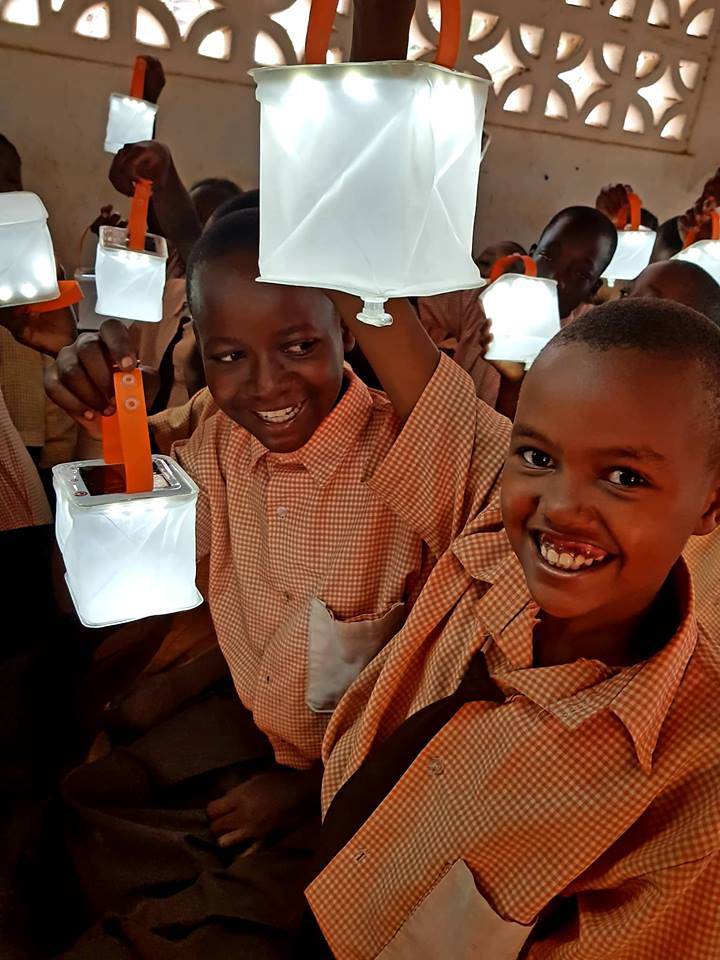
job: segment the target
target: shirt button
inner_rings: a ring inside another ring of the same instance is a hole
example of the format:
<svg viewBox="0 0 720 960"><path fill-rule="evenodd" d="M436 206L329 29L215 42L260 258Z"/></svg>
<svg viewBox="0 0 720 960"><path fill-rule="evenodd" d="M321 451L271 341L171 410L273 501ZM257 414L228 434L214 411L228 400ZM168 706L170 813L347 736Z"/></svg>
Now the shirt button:
<svg viewBox="0 0 720 960"><path fill-rule="evenodd" d="M284 506L278 506L276 509L276 516L279 518L285 518L288 513L288 508Z"/></svg>
<svg viewBox="0 0 720 960"><path fill-rule="evenodd" d="M353 858L356 863L360 863L364 860L366 856L366 852L363 850L357 850Z"/></svg>
<svg viewBox="0 0 720 960"><path fill-rule="evenodd" d="M429 772L433 775L437 776L442 774L444 770L444 765L442 760L438 757L434 757L429 760L428 767Z"/></svg>
<svg viewBox="0 0 720 960"><path fill-rule="evenodd" d="M283 595L284 600L288 603L292 601L292 597L290 593L288 592L284 592Z"/></svg>
<svg viewBox="0 0 720 960"><path fill-rule="evenodd" d="M268 676L266 676L266 683L269 684L270 684L271 680L271 678L268 674Z"/></svg>

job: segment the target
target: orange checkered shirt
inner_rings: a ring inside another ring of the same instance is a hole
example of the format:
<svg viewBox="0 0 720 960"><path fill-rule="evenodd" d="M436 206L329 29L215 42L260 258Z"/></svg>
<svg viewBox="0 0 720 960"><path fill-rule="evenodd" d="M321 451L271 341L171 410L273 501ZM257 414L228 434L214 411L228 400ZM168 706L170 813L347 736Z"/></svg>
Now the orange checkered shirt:
<svg viewBox="0 0 720 960"><path fill-rule="evenodd" d="M438 544L446 545L404 627L352 685L334 713L325 739L324 807L370 752L410 715L455 691L475 651L483 648L491 677L506 696L504 703L468 702L441 728L366 822L305 892L337 960L376 958L452 866L464 860L481 895L503 920L531 926L547 907L566 900L571 919L529 942L527 960L690 960L720 957L720 730L717 707L720 672L719 631L697 626L691 580L681 558L673 575L684 616L675 636L650 660L620 669L590 660L534 669L532 635L538 609L529 596L521 566L507 544L496 499L498 448L506 449L508 423L479 404L473 417L473 387L464 373L445 371L442 393L432 380L383 467L395 508ZM424 463L448 465L448 469L420 470ZM453 919L443 918L444 929L453 929ZM465 918L458 903L457 928Z"/></svg>
<svg viewBox="0 0 720 960"><path fill-rule="evenodd" d="M218 638L242 702L252 710L256 724L271 739L278 762L301 768L319 759L329 713L314 712L306 704L309 666L310 602L320 599L331 613L332 625L362 624L358 643L372 642L375 628L400 601L410 609L433 563L432 552L406 522L376 493L371 478L395 442L400 425L386 396L370 390L347 367L348 386L339 403L302 450L288 454L270 454L258 440L211 406L207 395L198 394L190 406L196 408L180 422L188 407L172 413L172 429L181 430L201 420L190 440L175 443L173 453L201 487L197 524L198 555L210 554L209 603ZM158 418L153 418L153 432L158 440ZM399 628L402 616L387 637Z"/></svg>

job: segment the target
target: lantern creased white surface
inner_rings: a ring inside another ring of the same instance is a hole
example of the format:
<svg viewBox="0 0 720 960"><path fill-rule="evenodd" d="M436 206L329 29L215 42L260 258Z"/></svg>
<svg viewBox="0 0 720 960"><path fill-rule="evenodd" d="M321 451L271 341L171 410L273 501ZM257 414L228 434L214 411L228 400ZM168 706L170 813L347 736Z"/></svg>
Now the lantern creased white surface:
<svg viewBox="0 0 720 960"><path fill-rule="evenodd" d="M78 327L79 331L97 331L107 317L97 313L96 307L97 297L97 292L95 276L91 268L82 268L75 271L74 278L79 285L83 294L83 299L77 304L78 316Z"/></svg>
<svg viewBox="0 0 720 960"><path fill-rule="evenodd" d="M689 262L701 267L712 276L715 281L720 283L720 240L701 240L690 245L675 255L672 259Z"/></svg>
<svg viewBox="0 0 720 960"><path fill-rule="evenodd" d="M114 93L110 95L108 118L104 147L105 151L114 154L118 152L124 145L152 139L157 109L157 105L141 99L137 99L123 94Z"/></svg>
<svg viewBox="0 0 720 960"><path fill-rule="evenodd" d="M99 627L189 609L203 601L195 585L195 517L198 488L177 463L167 457L153 456L157 489L147 493L91 495L83 480L83 469L105 466L101 460L64 464L53 468L54 487L57 494L56 537L66 566L66 579L80 620L88 627Z"/></svg>
<svg viewBox="0 0 720 960"><path fill-rule="evenodd" d="M627 229L617 231L618 242L615 254L602 276L612 285L616 280L634 280L649 264L656 237L656 233L641 225L637 230Z"/></svg>
<svg viewBox="0 0 720 960"><path fill-rule="evenodd" d="M150 234L146 234L146 246L150 243L152 250L136 251L128 250L128 229L104 226L100 228L96 257L95 274L97 292L96 311L103 315L144 322L159 322L162 318L162 299L166 276L167 246L164 238Z"/></svg>
<svg viewBox="0 0 720 960"><path fill-rule="evenodd" d="M427 63L391 62L366 64L340 64L258 68L252 71L261 108L261 206L260 279L269 282L333 288L363 297L370 323L390 322L382 306L387 297L434 294L482 286L471 252L484 115L489 82Z"/></svg>
<svg viewBox="0 0 720 960"><path fill-rule="evenodd" d="M560 330L560 321L556 281L547 279L515 274L504 274L492 283L482 294L480 298L486 314L491 323L492 340L486 358L519 362L529 367L545 345Z"/></svg>
<svg viewBox="0 0 720 960"><path fill-rule="evenodd" d="M0 307L36 303L55 299L60 293L57 281L57 271L52 242L47 225L47 211L39 197L33 193L20 191L0 193Z"/></svg>

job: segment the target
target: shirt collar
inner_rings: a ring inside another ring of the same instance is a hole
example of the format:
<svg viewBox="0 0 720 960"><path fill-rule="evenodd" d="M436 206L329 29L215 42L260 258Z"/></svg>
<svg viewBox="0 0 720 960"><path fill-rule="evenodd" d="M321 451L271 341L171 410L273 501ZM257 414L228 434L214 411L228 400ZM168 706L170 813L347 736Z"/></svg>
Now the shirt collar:
<svg viewBox="0 0 720 960"><path fill-rule="evenodd" d="M647 775L651 773L654 753L662 726L674 699L697 641L693 586L686 563L681 556L671 575L681 609L681 621L674 635L656 654L646 661L624 668L614 668L595 660L581 660L552 667L533 668L533 631L539 609L530 596L519 559L513 554L492 571L486 571L484 578L493 585L477 603L477 615L514 672L505 685L528 696L559 719L565 726L573 728L602 709L610 709L625 726L632 739L639 765Z"/></svg>
<svg viewBox="0 0 720 960"><path fill-rule="evenodd" d="M249 461L252 470L263 457L270 464L300 464L320 486L324 485L336 471L349 449L355 445L369 418L373 402L370 391L346 363L344 369L345 391L340 400L303 447L290 453L280 454L270 452L254 435L250 435Z"/></svg>

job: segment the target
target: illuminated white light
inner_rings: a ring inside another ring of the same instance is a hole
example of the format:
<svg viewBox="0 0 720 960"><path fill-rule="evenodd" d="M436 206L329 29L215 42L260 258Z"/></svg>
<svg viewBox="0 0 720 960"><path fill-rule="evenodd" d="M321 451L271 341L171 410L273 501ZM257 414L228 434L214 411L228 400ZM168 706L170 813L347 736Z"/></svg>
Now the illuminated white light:
<svg viewBox="0 0 720 960"><path fill-rule="evenodd" d="M617 237L618 241L616 251L610 263L602 276L609 281L622 280L634 280L649 264L657 233L641 226L638 230L626 229L618 232Z"/></svg>
<svg viewBox="0 0 720 960"><path fill-rule="evenodd" d="M12 296L12 288L8 285L0 286L0 301L5 302L9 301Z"/></svg>
<svg viewBox="0 0 720 960"><path fill-rule="evenodd" d="M153 245L153 252L127 250L128 230L123 228L101 227L96 255L95 278L97 293L96 313L141 322L159 322L162 318L162 299L164 290L167 255L167 245L164 239L150 234L146 235Z"/></svg>
<svg viewBox="0 0 720 960"><path fill-rule="evenodd" d="M493 338L486 359L504 360L523 363L529 366L544 346L560 330L560 321L556 282L548 279L512 274L505 274L492 283L483 293L480 298L486 314L491 323Z"/></svg>
<svg viewBox="0 0 720 960"><path fill-rule="evenodd" d="M53 283L53 281L56 277L56 268L54 263L47 258L43 257L39 257L34 260L32 270L34 277L41 286L46 286Z"/></svg>
<svg viewBox="0 0 720 960"><path fill-rule="evenodd" d="M38 291L37 287L30 283L22 283L19 288L20 294L24 297L28 299L35 297L37 295Z"/></svg>
<svg viewBox="0 0 720 960"><path fill-rule="evenodd" d="M376 86L374 81L370 78L355 70L346 73L341 84L348 96L359 102L364 103L372 102L376 97Z"/></svg>
<svg viewBox="0 0 720 960"><path fill-rule="evenodd" d="M692 244L675 255L672 259L689 262L701 267L720 284L720 241L715 240L702 240Z"/></svg>
<svg viewBox="0 0 720 960"><path fill-rule="evenodd" d="M152 139L157 106L148 102L120 94L110 94L109 107L104 149L108 152L115 153L125 144Z"/></svg>

